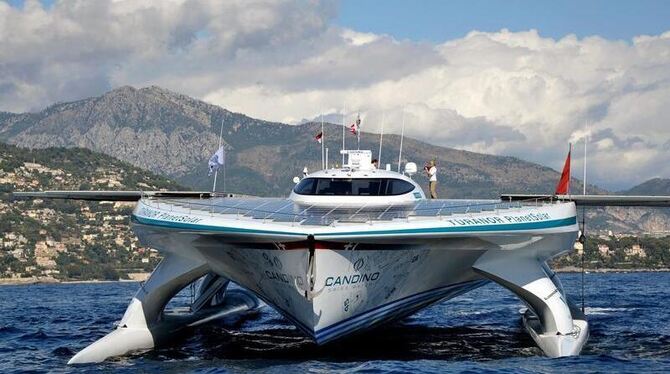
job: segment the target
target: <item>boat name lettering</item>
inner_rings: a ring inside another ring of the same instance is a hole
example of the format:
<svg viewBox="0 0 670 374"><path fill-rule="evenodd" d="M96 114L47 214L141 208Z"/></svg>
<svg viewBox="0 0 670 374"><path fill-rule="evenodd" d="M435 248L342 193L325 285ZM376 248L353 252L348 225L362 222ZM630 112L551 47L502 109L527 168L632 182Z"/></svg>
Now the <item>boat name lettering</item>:
<svg viewBox="0 0 670 374"><path fill-rule="evenodd" d="M270 279L276 280L281 282L284 283L289 284L290 282L290 276L284 273L273 272L265 270L265 275Z"/></svg>
<svg viewBox="0 0 670 374"><path fill-rule="evenodd" d="M509 222L514 223L534 222L539 221L548 220L552 217L547 213L530 213L525 215L519 216L503 216L503 218Z"/></svg>
<svg viewBox="0 0 670 374"><path fill-rule="evenodd" d="M193 223L198 223L203 219L196 217L188 216L163 212L158 211L144 207L142 207L139 212L140 215L145 217L176 222Z"/></svg>
<svg viewBox="0 0 670 374"><path fill-rule="evenodd" d="M446 220L454 225L474 225L491 224L506 223L501 217L483 217L481 218L473 218L451 219Z"/></svg>
<svg viewBox="0 0 670 374"><path fill-rule="evenodd" d="M481 225L494 224L516 223L533 222L547 220L551 218L549 214L545 213L530 213L522 216L501 216L483 217L471 218L449 219L445 220L455 226Z"/></svg>
<svg viewBox="0 0 670 374"><path fill-rule="evenodd" d="M304 279L300 276L294 276L289 274L265 270L265 274L268 279L278 282L288 284L294 283L300 286L304 285ZM294 282L290 281L294 278Z"/></svg>
<svg viewBox="0 0 670 374"><path fill-rule="evenodd" d="M337 276L335 277L331 276L326 278L325 285L326 287L346 285L352 284L356 284L366 282L375 281L379 278L380 274L378 271L373 273L369 273L346 275Z"/></svg>

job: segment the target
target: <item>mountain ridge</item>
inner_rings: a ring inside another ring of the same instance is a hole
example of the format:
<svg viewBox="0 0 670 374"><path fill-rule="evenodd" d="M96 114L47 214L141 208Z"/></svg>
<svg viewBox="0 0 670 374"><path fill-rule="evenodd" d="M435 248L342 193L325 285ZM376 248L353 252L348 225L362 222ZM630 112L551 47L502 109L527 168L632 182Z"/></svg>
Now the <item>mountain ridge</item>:
<svg viewBox="0 0 670 374"><path fill-rule="evenodd" d="M54 104L39 112L16 114L0 117L0 138L10 143L33 148L60 147L83 147L108 154L137 166L175 178L181 183L197 188L207 188L210 183L207 178L206 161L217 146L220 123L224 123L224 143L229 154L228 187L258 194L281 195L290 187L292 176L298 174L304 166L314 169L320 166L320 149L312 137L320 128L320 124L312 122L299 125L291 125L255 119L196 99L155 86L137 89L129 86L124 86L99 96L71 102ZM498 193L511 191L526 192L551 191L559 174L553 169L509 156L495 156L436 146L406 137L404 143L405 160L413 160L419 164L431 158L437 158L441 168L442 186L450 197L494 197ZM361 147L369 149L378 149L377 134L362 132ZM399 136L391 134L385 136L386 149L399 149ZM326 144L332 151L339 150L341 138L326 136ZM326 124L326 134L341 135L341 125ZM243 179L249 179L259 186L251 191ZM340 156L331 151L331 161Z"/></svg>
<svg viewBox="0 0 670 374"><path fill-rule="evenodd" d="M157 86L138 88L124 86L95 97L52 105L39 112L18 114L0 113L0 140L29 148L80 147L107 154L141 168L169 177L182 185L201 190L212 189L212 178L208 177L207 161L217 147L220 128L223 122L223 143L227 152L226 169L219 176L218 190L241 193L266 196L286 196L293 185L292 178L301 174L304 167L314 171L321 167L321 149L314 137L321 129L321 124L316 122L292 125L255 119ZM403 162L414 161L420 166L427 160L438 159L438 192L441 198L496 198L502 193L531 193L552 194L560 175L556 170L514 157L490 155L438 146L405 137L403 145ZM619 210L607 208L595 211L594 227L606 229L609 224L624 230L653 230L670 226L670 215L660 210ZM342 125L325 124L325 146L329 148L331 165L342 162L337 152L341 146ZM400 139L399 135L385 134L383 164L390 163L395 170ZM361 132L361 148L377 150L379 145L377 133ZM605 190L589 184L587 192L603 194ZM427 184L426 176L420 173L414 177L423 187ZM581 190L581 181L572 178L572 190ZM347 142L352 145L356 138L346 131ZM630 221L644 217L642 226Z"/></svg>
<svg viewBox="0 0 670 374"><path fill-rule="evenodd" d="M628 195L670 195L670 178L660 178L656 177L643 182L629 189L622 192L623 194Z"/></svg>

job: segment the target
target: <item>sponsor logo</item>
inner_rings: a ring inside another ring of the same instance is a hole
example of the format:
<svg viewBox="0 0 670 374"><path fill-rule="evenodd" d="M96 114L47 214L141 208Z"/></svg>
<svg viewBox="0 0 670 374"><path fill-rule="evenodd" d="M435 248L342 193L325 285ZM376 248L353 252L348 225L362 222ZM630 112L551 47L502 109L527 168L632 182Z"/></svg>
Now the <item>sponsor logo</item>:
<svg viewBox="0 0 670 374"><path fill-rule="evenodd" d="M445 220L455 226L480 225L514 223L524 223L548 220L552 218L548 213L529 213L529 214L517 216L497 216L473 218L451 219Z"/></svg>
<svg viewBox="0 0 670 374"><path fill-rule="evenodd" d="M157 211L146 207L142 207L139 210L138 215L146 217L151 218L168 221L186 223L197 223L203 220L194 216L183 215Z"/></svg>
<svg viewBox="0 0 670 374"><path fill-rule="evenodd" d="M300 276L295 277L289 274L273 271L265 270L265 276L269 279L278 282L286 284L292 284L294 278L296 285L300 286L304 285L304 279Z"/></svg>
<svg viewBox="0 0 670 374"><path fill-rule="evenodd" d="M331 276L326 278L325 285L326 287L330 287L348 285L352 285L375 281L379 279L380 274L378 271L373 273L365 273L361 274L345 275Z"/></svg>

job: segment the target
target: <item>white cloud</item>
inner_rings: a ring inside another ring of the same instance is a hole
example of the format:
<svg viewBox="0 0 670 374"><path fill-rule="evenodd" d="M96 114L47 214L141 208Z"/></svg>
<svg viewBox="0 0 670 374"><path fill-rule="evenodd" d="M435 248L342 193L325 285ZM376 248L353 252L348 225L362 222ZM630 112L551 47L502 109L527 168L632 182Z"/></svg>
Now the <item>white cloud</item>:
<svg viewBox="0 0 670 374"><path fill-rule="evenodd" d="M337 12L335 3L312 1L169 1L139 2L126 0L113 2L67 1L45 10L38 2L29 1L22 10L0 3L0 110L34 110L55 101L70 100L98 94L116 86L158 84L255 117L287 122L340 112L345 101L349 115L361 110L367 128L376 130L385 112L387 131L399 132L402 108L406 108L407 134L433 143L482 152L514 155L560 169L568 142L581 140L585 122L589 123L591 138L589 169L593 181L612 188L621 188L653 176L670 177L670 125L670 32L654 36L639 36L628 42L608 40L597 36L579 39L571 34L559 40L541 37L536 31L487 33L474 31L462 38L435 45L339 28L331 24ZM580 152L574 151L576 169L580 167Z"/></svg>

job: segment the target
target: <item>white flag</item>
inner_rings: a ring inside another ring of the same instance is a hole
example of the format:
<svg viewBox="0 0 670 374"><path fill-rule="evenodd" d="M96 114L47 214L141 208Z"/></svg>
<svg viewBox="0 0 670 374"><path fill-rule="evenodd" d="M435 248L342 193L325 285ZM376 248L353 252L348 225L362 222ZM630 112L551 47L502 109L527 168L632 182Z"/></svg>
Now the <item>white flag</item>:
<svg viewBox="0 0 670 374"><path fill-rule="evenodd" d="M225 151L223 146L221 146L213 155L209 160L208 164L209 168L209 176L225 164Z"/></svg>

